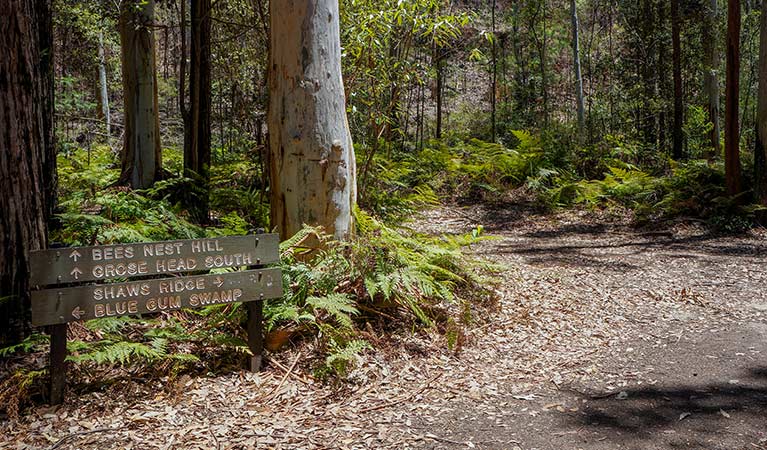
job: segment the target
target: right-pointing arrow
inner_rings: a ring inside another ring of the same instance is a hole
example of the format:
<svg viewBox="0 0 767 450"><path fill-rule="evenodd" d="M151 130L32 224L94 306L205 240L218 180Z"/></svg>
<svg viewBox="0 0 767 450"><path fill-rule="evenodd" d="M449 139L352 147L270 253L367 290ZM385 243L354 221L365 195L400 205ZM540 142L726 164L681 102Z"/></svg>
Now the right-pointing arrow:
<svg viewBox="0 0 767 450"><path fill-rule="evenodd" d="M214 279L214 284L216 284L219 288L224 284L224 280L219 276Z"/></svg>

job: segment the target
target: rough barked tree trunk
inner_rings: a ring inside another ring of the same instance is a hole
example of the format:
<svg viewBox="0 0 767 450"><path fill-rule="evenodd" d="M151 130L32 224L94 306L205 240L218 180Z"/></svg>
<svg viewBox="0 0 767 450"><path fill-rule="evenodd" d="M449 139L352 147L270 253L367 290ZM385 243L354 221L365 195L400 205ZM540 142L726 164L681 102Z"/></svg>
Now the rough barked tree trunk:
<svg viewBox="0 0 767 450"><path fill-rule="evenodd" d="M657 143L659 128L658 123L659 117L657 104L658 90L659 74L653 63L655 59L663 50L663 45L656 30L662 28L662 23L656 23L656 2L652 0L641 0L637 6L637 15L635 20L639 21L637 28L641 45L637 48L639 61L637 68L637 76L641 76L642 89L643 91L641 108L637 112L637 123L641 130L643 139L651 145ZM663 2L657 4L658 15L662 15Z"/></svg>
<svg viewBox="0 0 767 450"><path fill-rule="evenodd" d="M576 104L577 115L578 135L580 141L583 137L583 132L585 124L584 108L583 85L580 60L579 35L579 25L577 11L576 0L571 0L570 4L571 8L572 36L573 59L575 84Z"/></svg>
<svg viewBox="0 0 767 450"><path fill-rule="evenodd" d="M739 148L739 128L738 124L739 104L739 83L740 57L739 44L741 21L740 0L728 0L728 22L726 46L726 79L725 102L725 174L727 191L728 195L738 195L741 191L741 174Z"/></svg>
<svg viewBox="0 0 767 450"><path fill-rule="evenodd" d="M709 159L719 155L721 150L721 133L719 99L719 82L718 78L719 60L717 25L717 0L709 0L709 4L705 11L704 22L702 29L702 43L704 54L704 92L707 98L707 109L709 120L713 126L709 136L710 138L712 151L706 155Z"/></svg>
<svg viewBox="0 0 767 450"><path fill-rule="evenodd" d="M52 79L52 32L50 18L50 2L39 0L15 0L0 2L0 64L0 313L0 343L16 342L29 331L29 251L46 247L46 223L54 193L49 192L52 186L55 191L55 179L48 180L55 171L55 153L52 135L53 116Z"/></svg>
<svg viewBox="0 0 767 450"><path fill-rule="evenodd" d="M135 189L145 189L151 187L161 174L161 154L157 94L154 32L153 27L155 0L122 0L119 25L120 31L124 105L124 142L121 156L122 168L119 183L129 185Z"/></svg>
<svg viewBox="0 0 767 450"><path fill-rule="evenodd" d="M58 177L57 170L57 157L54 132L55 128L54 109L54 52L52 10L52 0L39 0L34 3L36 13L35 20L38 32L39 64L40 76L38 80L40 87L41 95L39 99L41 103L40 107L43 112L43 136L44 140L43 153L43 163L45 202L45 221L50 226L56 226L57 222L54 216L54 211L57 204Z"/></svg>
<svg viewBox="0 0 767 450"><path fill-rule="evenodd" d="M673 95L671 84L667 68L668 64L666 40L658 36L656 57L651 59L652 64L648 64L648 68L656 74L655 79L654 97L659 105L655 108L657 112L657 135L654 134L652 142L657 142L658 149L665 149L667 145L667 128L669 128L668 119L668 103L666 99ZM657 4L656 21L656 29L665 31L667 23L666 1L662 0Z"/></svg>
<svg viewBox="0 0 767 450"><path fill-rule="evenodd" d="M194 179L200 191L189 196L188 207L193 218L200 224L208 221L208 183L211 154L211 123L210 119L211 103L211 67L210 63L211 9L211 0L191 0L191 28L189 102L189 108L185 109L184 126L185 130L184 149L184 168L185 176Z"/></svg>
<svg viewBox="0 0 767 450"><path fill-rule="evenodd" d="M270 2L271 35L270 40L268 128L270 135L271 226L277 228L283 239L293 235L305 224L320 225L337 239L348 239L352 232L352 206L356 200L356 172L354 152L346 114L344 90L341 73L341 57L338 0L281 0Z"/></svg>
<svg viewBox="0 0 767 450"><path fill-rule="evenodd" d="M762 205L767 206L767 0L762 0L760 30L759 65L759 76L755 147L754 154L754 160L755 182L754 191L757 202ZM761 222L767 221L767 214L760 212L759 217Z"/></svg>
<svg viewBox="0 0 767 450"><path fill-rule="evenodd" d="M549 105L548 96L549 90L547 78L547 48L548 42L547 19L547 0L542 0L542 35L540 53L541 90L542 94L544 121L544 128L548 130L549 120Z"/></svg>
<svg viewBox="0 0 767 450"><path fill-rule="evenodd" d="M684 157L683 128L683 99L682 78L680 30L681 24L679 0L671 0L672 43L673 76L674 92L674 109L673 140L672 152L673 158L678 160Z"/></svg>

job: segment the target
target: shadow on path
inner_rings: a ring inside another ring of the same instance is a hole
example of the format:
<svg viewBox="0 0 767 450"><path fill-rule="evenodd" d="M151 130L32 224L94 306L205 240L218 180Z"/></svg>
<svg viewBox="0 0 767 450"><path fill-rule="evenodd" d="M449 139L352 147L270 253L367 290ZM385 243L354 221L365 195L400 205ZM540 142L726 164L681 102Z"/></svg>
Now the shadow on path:
<svg viewBox="0 0 767 450"><path fill-rule="evenodd" d="M747 423L753 423L753 430L767 432L767 366L748 369L742 378L737 381L696 385L674 385L666 387L651 387L626 390L619 394L601 399L588 398L587 406L580 414L569 416L567 426L585 429L607 436L620 436L620 440L649 439L660 433L673 434L694 431L699 439L704 436L714 436L726 432L731 425Z"/></svg>

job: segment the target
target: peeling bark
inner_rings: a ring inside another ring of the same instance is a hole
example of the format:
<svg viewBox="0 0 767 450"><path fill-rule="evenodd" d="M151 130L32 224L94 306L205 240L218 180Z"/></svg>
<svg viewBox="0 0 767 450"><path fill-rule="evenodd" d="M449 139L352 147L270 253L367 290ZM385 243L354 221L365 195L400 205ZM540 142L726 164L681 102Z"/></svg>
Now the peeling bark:
<svg viewBox="0 0 767 450"><path fill-rule="evenodd" d="M271 226L277 229L283 239L293 235L305 224L323 226L328 233L339 239L348 239L352 232L352 206L356 200L356 170L353 147L346 114L344 90L341 73L341 57L338 0L282 0L270 3L271 36L270 41L268 128L269 127L271 202Z"/></svg>

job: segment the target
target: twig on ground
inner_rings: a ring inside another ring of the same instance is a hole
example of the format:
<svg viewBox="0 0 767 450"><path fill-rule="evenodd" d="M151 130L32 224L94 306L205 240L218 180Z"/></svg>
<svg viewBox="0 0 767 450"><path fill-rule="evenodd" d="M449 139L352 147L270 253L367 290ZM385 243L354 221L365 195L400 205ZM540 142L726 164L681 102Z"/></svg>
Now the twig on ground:
<svg viewBox="0 0 767 450"><path fill-rule="evenodd" d="M293 378L305 384L310 385L312 384L312 381L305 378L298 374L294 373L282 364L274 359L270 358L265 358L269 364L273 364L284 372L288 373Z"/></svg>
<svg viewBox="0 0 767 450"><path fill-rule="evenodd" d="M269 393L266 397L269 399L271 399L277 395L287 379L291 374L296 365L301 357L300 351L291 365L289 369L287 369L285 374L276 388Z"/></svg>
<svg viewBox="0 0 767 450"><path fill-rule="evenodd" d="M66 442L76 437L85 435L98 433L102 432L117 431L117 429L113 428L102 428L98 429L90 430L85 431L72 433L58 440L49 450L54 450L58 448Z"/></svg>
<svg viewBox="0 0 767 450"><path fill-rule="evenodd" d="M411 394L402 397L392 402L384 404L374 406L362 409L357 412L360 414L385 408L397 405L405 402L413 398L422 393L430 387L432 383L442 376L445 372L440 372L440 373L428 380L424 386L417 391Z"/></svg>
<svg viewBox="0 0 767 450"><path fill-rule="evenodd" d="M364 306L364 305L359 304L355 306L361 310L369 312L373 314L378 315L393 321L397 321L398 319L394 317L379 310L375 310L375 309Z"/></svg>
<svg viewBox="0 0 767 450"><path fill-rule="evenodd" d="M219 450L220 450L221 446L221 445L214 432L211 432L211 436L212 436L214 441L216 445L216 449Z"/></svg>
<svg viewBox="0 0 767 450"><path fill-rule="evenodd" d="M457 441L442 437L429 433L423 435L417 436L422 439L424 438L434 440L440 442L450 443L464 446L467 445L467 441L461 442L462 441Z"/></svg>

